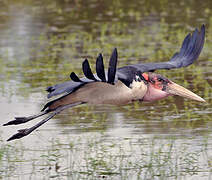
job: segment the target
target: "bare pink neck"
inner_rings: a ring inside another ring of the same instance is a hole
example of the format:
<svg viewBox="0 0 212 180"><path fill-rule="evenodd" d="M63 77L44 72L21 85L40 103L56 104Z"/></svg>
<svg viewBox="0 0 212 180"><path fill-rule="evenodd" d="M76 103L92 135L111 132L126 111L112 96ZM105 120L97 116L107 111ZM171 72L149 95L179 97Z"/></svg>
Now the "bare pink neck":
<svg viewBox="0 0 212 180"><path fill-rule="evenodd" d="M149 102L162 99L165 98L170 95L170 94L166 92L155 88L153 85L149 84L148 87L147 93L145 95L143 99L143 101L147 101Z"/></svg>

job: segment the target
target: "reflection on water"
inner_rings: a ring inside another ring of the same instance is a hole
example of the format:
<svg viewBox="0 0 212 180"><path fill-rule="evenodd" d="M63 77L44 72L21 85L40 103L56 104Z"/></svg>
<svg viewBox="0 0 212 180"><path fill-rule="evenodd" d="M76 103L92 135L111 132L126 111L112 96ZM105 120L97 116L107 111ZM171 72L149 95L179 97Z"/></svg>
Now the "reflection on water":
<svg viewBox="0 0 212 180"><path fill-rule="evenodd" d="M170 71L163 71L159 72L179 84L185 86L206 99L207 104L202 104L177 97L170 97L165 100L153 103L135 103L124 107L104 106L89 106L85 105L64 111L33 134L20 140L9 143L4 141L18 129L33 126L37 121L18 126L0 128L0 178L7 177L11 179L22 177L30 179L70 177L76 179L84 178L97 179L101 178L150 179L185 178L210 179L212 157L210 156L212 144L211 139L211 129L212 125L211 116L211 56L212 40L210 35L212 32L211 1L147 1L134 1L130 2L123 0L102 2L94 0L89 2L79 1L48 1L1 1L0 12L0 103L1 125L16 116L27 116L38 112L47 101L45 88L50 85L69 80L69 73L74 70L77 74L81 74L81 63L86 57L94 64L98 53L103 52L106 63L113 48L117 46L119 54L119 66L141 62L160 61L168 60L179 48L183 39L187 33L204 23L207 29L207 40L198 62L188 68Z"/></svg>

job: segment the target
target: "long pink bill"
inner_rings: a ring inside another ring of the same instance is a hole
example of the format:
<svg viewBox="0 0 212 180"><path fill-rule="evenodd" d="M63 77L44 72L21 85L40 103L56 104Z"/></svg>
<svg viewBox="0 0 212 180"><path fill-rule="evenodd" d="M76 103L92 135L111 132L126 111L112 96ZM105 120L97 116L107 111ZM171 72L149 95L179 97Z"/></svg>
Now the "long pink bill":
<svg viewBox="0 0 212 180"><path fill-rule="evenodd" d="M171 83L167 86L167 88L166 92L167 92L173 95L176 95L187 98L201 102L207 102L204 99L194 93L187 89L173 82Z"/></svg>

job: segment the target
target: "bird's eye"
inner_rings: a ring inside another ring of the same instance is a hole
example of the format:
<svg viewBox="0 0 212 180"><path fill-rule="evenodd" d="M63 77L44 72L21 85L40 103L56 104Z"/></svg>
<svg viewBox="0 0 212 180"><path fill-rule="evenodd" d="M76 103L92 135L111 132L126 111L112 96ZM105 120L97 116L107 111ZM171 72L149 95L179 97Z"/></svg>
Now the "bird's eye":
<svg viewBox="0 0 212 180"><path fill-rule="evenodd" d="M158 81L161 82L164 80L161 78L157 78Z"/></svg>

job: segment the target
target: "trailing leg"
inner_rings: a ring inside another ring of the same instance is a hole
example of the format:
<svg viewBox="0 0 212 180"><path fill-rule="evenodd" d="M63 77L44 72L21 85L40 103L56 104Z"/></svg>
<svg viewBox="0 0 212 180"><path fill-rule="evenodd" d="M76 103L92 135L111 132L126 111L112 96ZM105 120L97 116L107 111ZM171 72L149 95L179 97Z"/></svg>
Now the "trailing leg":
<svg viewBox="0 0 212 180"><path fill-rule="evenodd" d="M42 125L52 118L57 114L66 109L72 107L82 104L83 104L82 102L78 102L78 103L71 104L59 107L47 117L35 125L30 128L29 128L18 130L18 133L17 133L10 137L7 141L10 141L15 139L19 139L25 136L26 136Z"/></svg>

